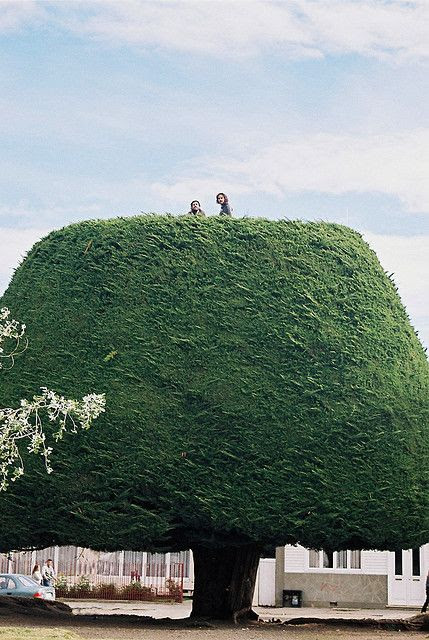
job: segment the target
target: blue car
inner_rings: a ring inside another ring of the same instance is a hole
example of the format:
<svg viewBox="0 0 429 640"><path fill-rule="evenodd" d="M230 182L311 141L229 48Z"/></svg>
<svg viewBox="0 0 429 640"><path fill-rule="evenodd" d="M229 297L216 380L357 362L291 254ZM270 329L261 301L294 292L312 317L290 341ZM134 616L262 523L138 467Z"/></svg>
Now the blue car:
<svg viewBox="0 0 429 640"><path fill-rule="evenodd" d="M0 574L0 596L10 596L28 598L37 598L51 601L55 601L55 589L52 587L48 587L42 586L30 577L20 574Z"/></svg>

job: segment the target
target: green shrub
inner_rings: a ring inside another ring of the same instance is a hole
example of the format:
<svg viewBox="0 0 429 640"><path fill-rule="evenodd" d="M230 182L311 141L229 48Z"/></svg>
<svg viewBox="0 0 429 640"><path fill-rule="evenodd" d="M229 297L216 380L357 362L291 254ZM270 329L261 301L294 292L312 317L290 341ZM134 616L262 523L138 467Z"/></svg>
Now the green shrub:
<svg viewBox="0 0 429 640"><path fill-rule="evenodd" d="M90 592L92 588L92 584L88 576L84 575L78 577L78 579L75 585L76 590L80 592L86 592L84 593Z"/></svg>
<svg viewBox="0 0 429 640"><path fill-rule="evenodd" d="M181 603L183 596L183 591L182 587L179 583L172 579L168 579L166 582L166 586L168 591L168 594L176 601L180 601Z"/></svg>
<svg viewBox="0 0 429 640"><path fill-rule="evenodd" d="M109 599L114 599L119 596L120 592L120 588L119 590L114 583L102 583L95 585L92 589L92 594L95 598L99 597Z"/></svg>
<svg viewBox="0 0 429 640"><path fill-rule="evenodd" d="M58 575L55 581L55 589L58 590L67 591L69 585L66 576L62 574L58 574Z"/></svg>
<svg viewBox="0 0 429 640"><path fill-rule="evenodd" d="M126 599L150 600L148 601L155 600L156 592L149 587L147 587L138 582L133 582L129 584L124 586L120 590L120 594L121 598Z"/></svg>

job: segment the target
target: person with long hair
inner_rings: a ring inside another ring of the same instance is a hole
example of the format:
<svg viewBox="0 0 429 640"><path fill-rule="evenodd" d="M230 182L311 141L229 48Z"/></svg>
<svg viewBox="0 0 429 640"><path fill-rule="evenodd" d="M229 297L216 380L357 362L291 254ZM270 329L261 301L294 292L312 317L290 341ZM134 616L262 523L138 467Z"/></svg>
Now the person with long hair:
<svg viewBox="0 0 429 640"><path fill-rule="evenodd" d="M36 562L33 568L31 576L37 583L41 585L42 583L42 574L40 569L40 565Z"/></svg>
<svg viewBox="0 0 429 640"><path fill-rule="evenodd" d="M231 208L229 204L228 198L226 194L221 192L217 194L216 198L216 202L221 205L221 209L220 210L219 215L224 216L231 216L232 212Z"/></svg>

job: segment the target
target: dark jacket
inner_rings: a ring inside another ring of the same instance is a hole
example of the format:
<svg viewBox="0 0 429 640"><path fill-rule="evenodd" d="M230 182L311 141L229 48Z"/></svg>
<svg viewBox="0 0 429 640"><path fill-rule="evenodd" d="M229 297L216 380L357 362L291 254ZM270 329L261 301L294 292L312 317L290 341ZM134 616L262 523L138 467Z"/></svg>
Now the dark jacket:
<svg viewBox="0 0 429 640"><path fill-rule="evenodd" d="M225 203L221 205L221 211L220 209L219 215L224 216L230 216L232 215L231 208L229 204L230 203Z"/></svg>

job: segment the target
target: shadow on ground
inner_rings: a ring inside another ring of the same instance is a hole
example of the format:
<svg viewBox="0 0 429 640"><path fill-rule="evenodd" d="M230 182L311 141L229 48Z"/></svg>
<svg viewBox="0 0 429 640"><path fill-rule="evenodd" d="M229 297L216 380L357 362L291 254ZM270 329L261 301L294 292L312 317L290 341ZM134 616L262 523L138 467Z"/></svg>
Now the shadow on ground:
<svg viewBox="0 0 429 640"><path fill-rule="evenodd" d="M160 618L156 619L150 616L119 614L75 614L70 606L61 602L50 602L34 599L28 599L0 596L0 619L21 618L36 618L39 623L44 619L49 625L56 624L63 626L96 626L108 627L112 626L119 627L162 627L177 629L233 627L232 622L185 618ZM295 617L284 621L274 618L249 624L262 627L275 625L280 626L293 626L317 624L332 627L345 627L383 629L393 631L429 631L429 613L403 618L386 618L382 619L345 617L319 617L315 616Z"/></svg>

